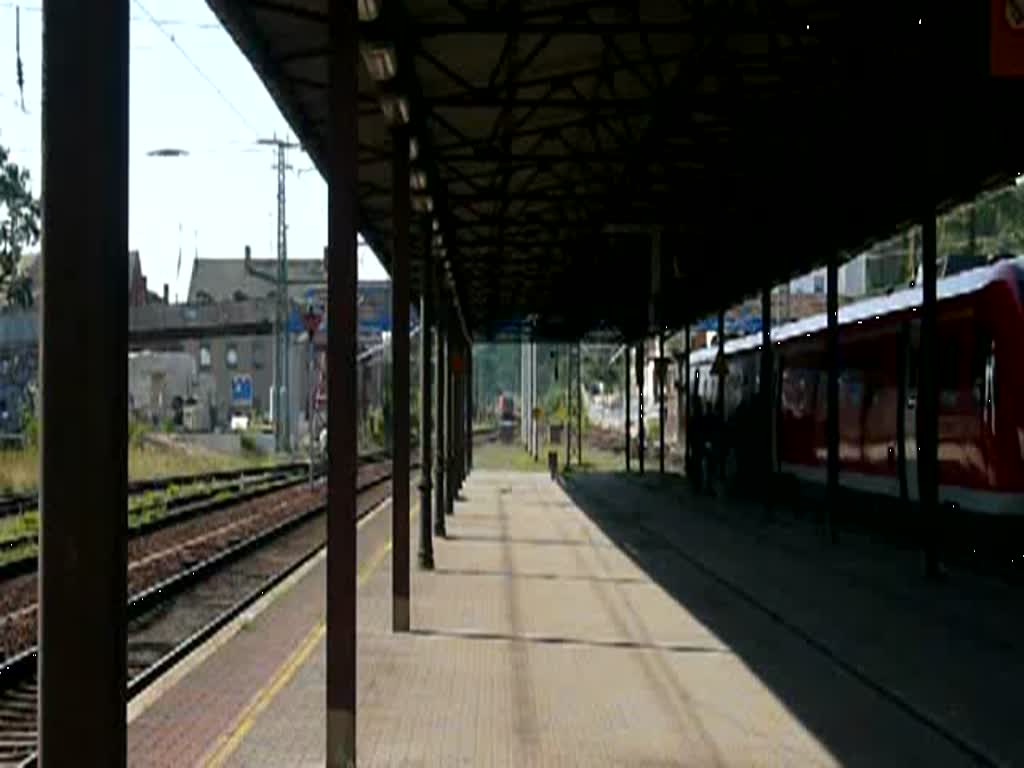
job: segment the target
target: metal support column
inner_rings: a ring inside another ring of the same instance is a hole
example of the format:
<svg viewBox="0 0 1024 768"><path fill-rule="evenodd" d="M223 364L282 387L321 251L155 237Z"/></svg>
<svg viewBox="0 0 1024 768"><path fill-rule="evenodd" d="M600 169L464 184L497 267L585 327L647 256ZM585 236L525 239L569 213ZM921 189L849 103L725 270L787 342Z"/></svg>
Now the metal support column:
<svg viewBox="0 0 1024 768"><path fill-rule="evenodd" d="M454 469L455 436L454 431L454 414L456 406L455 401L456 397L453 367L453 359L457 352L455 329L456 325L452 302L449 302L448 308L447 331L448 335L445 374L445 424L446 472L445 495L445 516L453 515L454 507L454 499L457 493L457 479Z"/></svg>
<svg viewBox="0 0 1024 768"><path fill-rule="evenodd" d="M684 331L684 372L683 376L684 396L683 406L684 420L683 426L684 446L684 470L688 476L690 472L692 455L691 450L691 443L689 437L689 429L691 421L691 369L690 365L691 343L691 332L690 325L686 324Z"/></svg>
<svg viewBox="0 0 1024 768"><path fill-rule="evenodd" d="M421 568L431 571L434 567L431 497L432 483L432 381L432 327L434 311L433 304L433 261L430 254L430 239L428 234L425 246L420 305L420 464L420 521L419 564Z"/></svg>
<svg viewBox="0 0 1024 768"><path fill-rule="evenodd" d="M665 374L668 372L664 365L664 333L659 330L658 343L659 359L657 372L658 376L659 422L659 473L663 475L665 471L665 420L666 416L665 401Z"/></svg>
<svg viewBox="0 0 1024 768"><path fill-rule="evenodd" d="M827 502L825 506L825 533L828 541L835 543L837 539L835 511L839 502L839 339L838 312L838 253L832 253L829 258L827 266L827 327L826 340L827 396L826 445L827 453Z"/></svg>
<svg viewBox="0 0 1024 768"><path fill-rule="evenodd" d="M566 388L566 413L565 422L566 444L566 451L565 466L568 468L571 464L572 420L572 386L571 363L571 347L567 345L566 350L566 362L565 366Z"/></svg>
<svg viewBox="0 0 1024 768"><path fill-rule="evenodd" d="M446 461L446 399L448 356L448 303L443 280L439 280L437 291L437 320L436 409L436 439L434 467L435 471L435 488L434 531L437 536L447 537L445 519L447 504L446 476L447 472Z"/></svg>
<svg viewBox="0 0 1024 768"><path fill-rule="evenodd" d="M526 379L527 375L526 362L526 344L520 341L520 396L519 401L520 423L520 442L524 449L527 443L526 438L528 419L525 405L526 403Z"/></svg>
<svg viewBox="0 0 1024 768"><path fill-rule="evenodd" d="M941 522L938 495L939 474L938 455L938 360L940 353L938 345L937 308L936 220L934 208L929 206L922 217L922 300L920 326L920 358L918 382L918 413L917 430L919 499L926 575L931 578L938 576L940 570Z"/></svg>
<svg viewBox="0 0 1024 768"><path fill-rule="evenodd" d="M538 355L537 344L534 342L531 346L531 411L536 408L538 399L537 394L538 366L537 367ZM535 462L539 460L540 425L535 416L531 416L532 433L531 440L531 454Z"/></svg>
<svg viewBox="0 0 1024 768"><path fill-rule="evenodd" d="M459 363L459 369L453 367L452 374L453 389L454 395L452 405L452 424L451 428L452 444L453 500L457 498L461 490L464 478L463 471L463 454L464 448L463 437L464 415L464 377L461 369L464 364L464 346L463 341L456 333L455 340L455 351L456 359Z"/></svg>
<svg viewBox="0 0 1024 768"><path fill-rule="evenodd" d="M716 415L717 428L713 437L712 448L714 459L713 465L718 468L719 478L723 483L726 477L724 454L724 441L726 416L725 397L726 372L724 366L722 371L717 374L717 392ZM725 361L724 349L725 345L725 310L719 310L717 324L717 360Z"/></svg>
<svg viewBox="0 0 1024 768"><path fill-rule="evenodd" d="M410 592L410 491L409 487L410 451L409 398L410 394L409 325L409 250L411 207L409 176L409 138L404 125L393 129L393 215L394 237L392 269L392 441L392 581L393 631L408 631L410 622L409 600Z"/></svg>
<svg viewBox="0 0 1024 768"><path fill-rule="evenodd" d="M625 415L625 467L627 472L631 471L631 458L630 454L631 432L631 361L630 346L626 344L623 351L624 365L624 393Z"/></svg>
<svg viewBox="0 0 1024 768"><path fill-rule="evenodd" d="M577 428L576 432L577 444L577 458L578 466L582 466L583 462L582 445L582 433L583 419L584 397L581 384L582 368L581 346L577 342L576 355L576 361L577 365L576 372L577 414Z"/></svg>
<svg viewBox="0 0 1024 768"><path fill-rule="evenodd" d="M475 382L473 360L473 346L471 341L467 343L467 369L468 385L467 390L468 396L466 430L467 434L466 451L467 455L466 464L466 477L471 473L473 466L473 429L475 418L475 405L474 388Z"/></svg>
<svg viewBox="0 0 1024 768"><path fill-rule="evenodd" d="M129 2L44 2L42 152L43 294L41 333L41 529L39 559L39 733L41 766L125 766L127 503L128 200Z"/></svg>
<svg viewBox="0 0 1024 768"><path fill-rule="evenodd" d="M763 449L765 453L763 460L764 481L769 485L774 468L774 443L772 429L774 402L773 375L773 353L771 339L772 316L771 311L771 285L766 285L762 292L761 301L762 325L761 338L760 375L761 421L764 432ZM763 494L767 502L771 502L771 492Z"/></svg>
<svg viewBox="0 0 1024 768"><path fill-rule="evenodd" d="M645 351L645 340L638 344L637 355L638 414L638 451L639 473L643 476L645 469L646 439L644 411L645 377L646 370Z"/></svg>
<svg viewBox="0 0 1024 768"><path fill-rule="evenodd" d="M357 399L356 370L357 319L357 245L358 43L358 21L356 3L335 3L329 4L329 107L328 152L329 174L329 262L327 272L328 347L327 364L329 452L327 474L327 490L326 713L327 740L326 763L329 768L349 768L356 764L356 564Z"/></svg>

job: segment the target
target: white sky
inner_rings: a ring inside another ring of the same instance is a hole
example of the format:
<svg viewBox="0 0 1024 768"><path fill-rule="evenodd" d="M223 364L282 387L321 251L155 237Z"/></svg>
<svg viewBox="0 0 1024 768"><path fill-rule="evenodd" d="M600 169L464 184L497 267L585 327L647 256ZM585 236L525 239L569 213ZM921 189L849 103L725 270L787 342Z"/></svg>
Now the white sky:
<svg viewBox="0 0 1024 768"><path fill-rule="evenodd" d="M255 145L257 138L292 135L288 126L252 68L202 0L132 0L131 15L129 247L139 250L151 291L159 292L166 281L173 296L186 297L193 257L240 258L247 243L257 258L274 257L276 246L276 149ZM0 0L0 143L10 149L12 160L30 170L34 193L39 194L41 151L41 0L24 3ZM291 149L287 191L289 258L320 258L327 238L327 188L306 154ZM21 5L21 51L25 81L25 113L21 109L16 77L15 6ZM370 249L361 247L358 274L362 280L388 277ZM186 158L151 158L145 153L158 148L180 148L190 152ZM187 58L150 19L147 11L175 38ZM179 244L182 255L180 275L177 271Z"/></svg>

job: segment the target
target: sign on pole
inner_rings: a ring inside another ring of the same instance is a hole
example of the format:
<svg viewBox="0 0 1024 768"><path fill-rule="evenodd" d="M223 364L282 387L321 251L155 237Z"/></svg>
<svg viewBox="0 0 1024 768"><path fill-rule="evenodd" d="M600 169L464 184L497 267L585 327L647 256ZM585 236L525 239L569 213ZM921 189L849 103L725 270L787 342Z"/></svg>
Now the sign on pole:
<svg viewBox="0 0 1024 768"><path fill-rule="evenodd" d="M231 382L231 400L233 406L241 406L248 407L252 405L253 397L253 383L252 376L248 374L232 375Z"/></svg>

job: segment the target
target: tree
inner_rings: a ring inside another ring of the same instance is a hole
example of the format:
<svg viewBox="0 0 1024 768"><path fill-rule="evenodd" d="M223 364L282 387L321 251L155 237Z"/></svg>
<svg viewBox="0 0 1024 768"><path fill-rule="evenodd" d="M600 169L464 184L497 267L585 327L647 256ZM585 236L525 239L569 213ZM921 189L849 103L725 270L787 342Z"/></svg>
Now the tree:
<svg viewBox="0 0 1024 768"><path fill-rule="evenodd" d="M0 145L0 289L7 304L28 308L32 303L32 288L30 278L18 273L19 264L26 250L37 245L40 237L40 204L32 195L29 188L29 172L9 160L9 152Z"/></svg>

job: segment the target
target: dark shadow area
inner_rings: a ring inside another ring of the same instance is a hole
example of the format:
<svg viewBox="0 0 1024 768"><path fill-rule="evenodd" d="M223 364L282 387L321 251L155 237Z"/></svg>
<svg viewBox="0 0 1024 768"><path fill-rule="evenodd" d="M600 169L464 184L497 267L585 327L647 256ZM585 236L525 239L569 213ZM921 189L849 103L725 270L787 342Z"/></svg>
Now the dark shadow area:
<svg viewBox="0 0 1024 768"><path fill-rule="evenodd" d="M727 654L732 652L727 648L710 646L664 643L644 643L622 640L598 640L586 638L528 634L522 635L470 630L441 630L426 628L414 628L408 634L429 637L435 637L555 645L568 645L601 648L636 650L648 650L672 653L689 653Z"/></svg>
<svg viewBox="0 0 1024 768"><path fill-rule="evenodd" d="M534 573L500 570L462 569L436 568L433 573L441 575L491 577L522 580L538 580L626 584L635 583L647 583L648 579L631 577L620 577L582 576L570 574L546 573Z"/></svg>
<svg viewBox="0 0 1024 768"><path fill-rule="evenodd" d="M677 505L679 514L712 517L723 513L712 510L707 512L687 508L685 484L679 480L644 478L645 490L620 476L595 474L569 479L562 486L579 509L655 583L721 640L818 740L843 764L865 764L864 741L879 743L875 727L888 721L903 734L914 730L899 724L909 720L949 746L951 752L959 752L964 762L985 765L1002 764L989 754L989 746L979 746L912 704L905 696L880 683L782 614L762 602L749 587L719 573L701 557L701 540L675 542L661 537L658 546L637 546L637 539L645 543L657 535L653 520L665 526L666 516L652 509L653 503L642 503L642 495L653 489L665 492L665 506ZM849 678L843 685L861 686L868 691L858 699L877 702L856 712L845 712L833 678ZM736 556L757 545L749 541L737 545ZM836 602L835 611L843 611L843 606ZM789 637L780 639L780 629Z"/></svg>
<svg viewBox="0 0 1024 768"><path fill-rule="evenodd" d="M612 547L612 544L594 544L588 541L521 538L498 536L488 536L472 534L468 535L462 534L457 535L449 533L447 537L449 541L472 543L518 544L536 546L564 546L568 547L575 546L591 548L595 546Z"/></svg>

